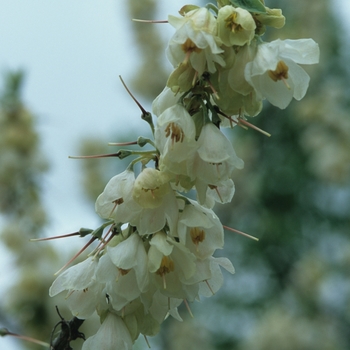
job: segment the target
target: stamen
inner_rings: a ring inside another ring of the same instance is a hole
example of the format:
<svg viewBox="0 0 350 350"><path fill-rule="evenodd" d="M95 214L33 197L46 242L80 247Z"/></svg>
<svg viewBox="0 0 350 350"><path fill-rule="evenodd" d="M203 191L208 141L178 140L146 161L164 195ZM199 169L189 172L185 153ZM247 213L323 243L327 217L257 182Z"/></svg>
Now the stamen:
<svg viewBox="0 0 350 350"><path fill-rule="evenodd" d="M195 86L198 76L198 72L196 70L194 76L194 77L192 81L192 86Z"/></svg>
<svg viewBox="0 0 350 350"><path fill-rule="evenodd" d="M255 237L241 231L231 228L227 226L223 225L224 228L228 230L242 235L254 240L259 241L259 239Z"/></svg>
<svg viewBox="0 0 350 350"><path fill-rule="evenodd" d="M271 137L271 134L263 130L248 122L242 118L239 118L239 123L240 123L244 124L253 129L265 135L266 136Z"/></svg>
<svg viewBox="0 0 350 350"><path fill-rule="evenodd" d="M165 276L166 274L171 272L174 271L174 262L167 256L163 256L160 267L159 268L155 273L162 277L163 281L163 288L166 289L166 283Z"/></svg>
<svg viewBox="0 0 350 350"><path fill-rule="evenodd" d="M124 202L123 198L120 198L115 200L111 203L114 203L114 205L109 215L110 218L111 216L118 205L123 204L121 203L125 203Z"/></svg>
<svg viewBox="0 0 350 350"><path fill-rule="evenodd" d="M66 295L65 299L68 299L75 291L76 290L72 290Z"/></svg>
<svg viewBox="0 0 350 350"><path fill-rule="evenodd" d="M164 289L166 289L166 283L165 274L162 274L163 286Z"/></svg>
<svg viewBox="0 0 350 350"><path fill-rule="evenodd" d="M156 197L154 193L154 191L158 189L158 188L154 189L151 189L150 191L152 195L152 198L155 199Z"/></svg>
<svg viewBox="0 0 350 350"><path fill-rule="evenodd" d="M143 335L147 345L150 350L151 347L146 335L145 334Z"/></svg>
<svg viewBox="0 0 350 350"><path fill-rule="evenodd" d="M183 300L186 307L191 317L194 318L193 314L192 313L188 303L186 299Z"/></svg>
<svg viewBox="0 0 350 350"><path fill-rule="evenodd" d="M205 234L204 230L201 229L197 227L192 227L190 230L190 234L192 242L198 247L198 244L204 241L205 239Z"/></svg>
<svg viewBox="0 0 350 350"><path fill-rule="evenodd" d="M215 294L210 285L208 281L209 280L205 280L206 283L208 287L214 296L214 294Z"/></svg>
<svg viewBox="0 0 350 350"><path fill-rule="evenodd" d="M282 80L288 89L291 89L288 83L287 82L288 76L288 72L289 68L288 67L285 63L284 61L280 60L277 64L276 68L273 72L273 70L269 70L268 73L269 77L275 82L279 81L277 80Z"/></svg>
<svg viewBox="0 0 350 350"><path fill-rule="evenodd" d="M233 13L225 19L225 23L226 27L230 29L232 32L233 33L238 32L244 29L242 27L241 25L236 23L237 18L238 16L236 12L235 12Z"/></svg>
<svg viewBox="0 0 350 350"><path fill-rule="evenodd" d="M223 203L223 200L217 186L212 185L208 185L208 186L210 189L214 189L217 193L218 196L221 202Z"/></svg>
<svg viewBox="0 0 350 350"><path fill-rule="evenodd" d="M188 38L181 46L182 49L184 53L190 53L194 52L199 53L203 50L199 48L198 48L192 40Z"/></svg>
<svg viewBox="0 0 350 350"><path fill-rule="evenodd" d="M165 130L165 135L168 139L169 135L172 141L172 145L175 143L181 142L182 143L184 139L185 135L184 132L180 126L173 122L172 122L168 124Z"/></svg>

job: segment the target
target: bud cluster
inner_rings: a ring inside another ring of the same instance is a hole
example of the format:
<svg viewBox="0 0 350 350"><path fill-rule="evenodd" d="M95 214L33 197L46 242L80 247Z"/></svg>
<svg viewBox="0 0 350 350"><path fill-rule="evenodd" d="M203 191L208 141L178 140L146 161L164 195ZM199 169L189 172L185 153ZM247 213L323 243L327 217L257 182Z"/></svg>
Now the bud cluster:
<svg viewBox="0 0 350 350"><path fill-rule="evenodd" d="M97 311L102 323L98 332L84 343L83 349L129 349L140 334L153 336L158 333L162 323L169 315L181 321L177 308L183 302L190 302L215 294L224 283L221 267L234 274L234 269L228 258L214 258L213 253L224 246L224 232L222 224L212 209L215 203L229 203L234 195L233 173L235 169L242 169L244 163L236 154L231 143L221 131L220 127L252 126L245 118L259 114L265 98L278 108L285 108L293 98L299 100L305 95L310 78L298 64L317 64L319 53L317 44L311 39L275 41L266 43L261 38L266 26L281 28L286 21L280 9L268 9L261 1L219 0L217 6L199 7L187 4L180 11L180 17L169 16L168 21L176 30L168 45L167 56L174 68L162 93L153 101L152 110L157 119L155 127L149 114L144 111L143 118L151 125L154 140L139 139L138 146L151 145L153 150L141 151L119 151L118 157L137 155L127 169L110 180L96 202L95 208L99 216L107 221L100 229L90 232L94 238L101 241L94 254L84 261L66 270L55 280L50 290L51 297L67 289L67 302L74 316L85 319ZM187 194L195 189L196 200L190 199ZM103 229L109 226L108 230L103 237ZM142 164L136 172L135 164Z"/></svg>

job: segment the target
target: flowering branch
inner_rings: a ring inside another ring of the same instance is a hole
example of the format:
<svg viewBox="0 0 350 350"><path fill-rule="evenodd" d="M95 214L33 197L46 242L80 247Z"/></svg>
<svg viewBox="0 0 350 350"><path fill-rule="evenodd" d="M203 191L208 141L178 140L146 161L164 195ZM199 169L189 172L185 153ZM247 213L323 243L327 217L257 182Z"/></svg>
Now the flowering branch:
<svg viewBox="0 0 350 350"><path fill-rule="evenodd" d="M122 83L142 112L141 118L149 124L154 139L139 138L136 143L141 147L150 144L154 149L143 151L120 150L116 153L89 157L134 157L127 169L110 180L96 201L95 208L98 215L108 222L90 233L93 237L74 258L96 239L102 241L88 258L60 274L49 289L51 297L67 290L67 303L74 316L84 320L97 310L101 323L100 330L83 344L83 350L98 349L132 349L132 345L139 335L150 336L157 334L163 321L170 315L179 320L178 307L183 301L191 314L189 304L202 296L209 297L217 293L223 283L221 267L234 274L234 269L228 258L214 258L215 250L224 248L224 228L253 239L257 238L237 230L223 226L213 209L215 203L230 203L235 191L233 179L235 169L243 169L243 160L238 157L231 143L222 132L222 128L238 125L252 128L266 135L270 134L256 127L245 119L258 115L262 108L262 100L266 99L279 108L286 108L293 98L299 100L304 97L310 78L298 64L317 64L319 55L318 45L310 39L275 41L266 43L261 39L267 25L281 29L285 20L280 9L268 9L261 0L218 0L217 4L201 8L195 5L186 5L180 11L180 17L169 15L167 22L176 29L165 52L174 68L163 91L152 103L152 112L157 118L155 124L151 114L142 107L121 78ZM189 199L187 193L196 190L196 200ZM124 146L135 142L113 145ZM110 226L104 236L103 231Z"/></svg>

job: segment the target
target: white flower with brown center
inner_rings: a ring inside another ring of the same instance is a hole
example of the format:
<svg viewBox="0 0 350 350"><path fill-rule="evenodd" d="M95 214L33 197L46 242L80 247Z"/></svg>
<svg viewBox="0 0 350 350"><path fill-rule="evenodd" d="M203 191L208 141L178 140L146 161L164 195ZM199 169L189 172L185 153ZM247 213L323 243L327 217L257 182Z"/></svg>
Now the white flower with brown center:
<svg viewBox="0 0 350 350"><path fill-rule="evenodd" d="M199 205L197 202L190 200L190 204L187 204L179 217L178 230L178 235L181 243L185 245L190 251L200 259L204 259L210 257L216 249L222 249L224 244L224 236L223 227L219 219L214 212L210 209L205 208Z"/></svg>
<svg viewBox="0 0 350 350"><path fill-rule="evenodd" d="M142 207L141 211L130 222L131 226L136 226L139 234L144 235L151 234L162 230L166 224L172 232L175 228L178 217L178 206L175 194L170 185L169 180L169 175L153 168L144 168L136 179L132 192L133 200Z"/></svg>
<svg viewBox="0 0 350 350"><path fill-rule="evenodd" d="M276 40L272 42L258 45L256 55L252 62L247 63L245 70L245 78L250 85L256 90L257 95L257 99L266 98L272 104L282 109L286 108L293 98L300 101L305 95L309 84L310 76L297 64L314 64L319 62L319 49L318 44L311 39L301 39L299 40Z"/></svg>
<svg viewBox="0 0 350 350"><path fill-rule="evenodd" d="M195 123L190 115L185 108L179 104L175 104L175 105L167 109L159 116L155 130L155 142L160 154L160 169L165 172L172 174L172 177L184 176L188 176L188 164L193 158L198 147L198 145L195 139L196 133Z"/></svg>
<svg viewBox="0 0 350 350"><path fill-rule="evenodd" d="M104 219L113 219L117 223L127 223L135 218L139 214L142 209L140 205L136 203L132 197L132 192L135 182L135 176L133 171L129 170L125 170L125 171L115 176L109 181L101 195L96 199L95 208L96 212Z"/></svg>
<svg viewBox="0 0 350 350"><path fill-rule="evenodd" d="M177 29L169 43L167 50L167 57L175 68L180 64L185 65L190 64L200 77L204 71L208 71L212 73L216 71L215 63L225 67L225 62L220 55L223 51L219 46L221 44L220 40L217 36L217 24L214 16L207 8L199 8L188 12L181 18L169 15L168 20L171 25Z"/></svg>
<svg viewBox="0 0 350 350"><path fill-rule="evenodd" d="M242 46L248 43L254 38L256 25L254 20L251 14L246 10L238 7L236 8L232 6L228 5L219 9L218 18L217 17L218 27L218 35L223 42L227 46L231 46L235 45Z"/></svg>

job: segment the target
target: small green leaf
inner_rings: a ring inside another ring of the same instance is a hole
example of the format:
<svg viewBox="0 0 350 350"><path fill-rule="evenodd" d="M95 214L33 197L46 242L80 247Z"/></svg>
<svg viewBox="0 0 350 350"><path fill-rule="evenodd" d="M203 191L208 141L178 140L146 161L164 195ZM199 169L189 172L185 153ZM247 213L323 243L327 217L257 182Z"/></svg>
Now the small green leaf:
<svg viewBox="0 0 350 350"><path fill-rule="evenodd" d="M230 0L230 1L234 6L242 8L250 12L257 13L266 13L266 10L264 4L259 0Z"/></svg>

